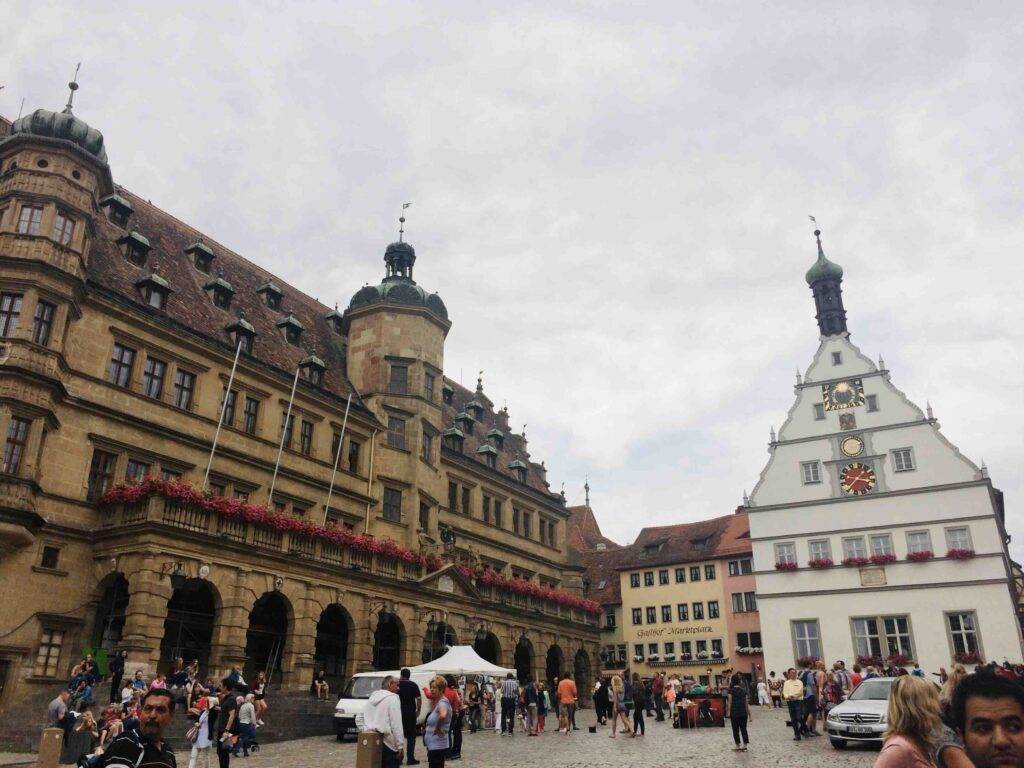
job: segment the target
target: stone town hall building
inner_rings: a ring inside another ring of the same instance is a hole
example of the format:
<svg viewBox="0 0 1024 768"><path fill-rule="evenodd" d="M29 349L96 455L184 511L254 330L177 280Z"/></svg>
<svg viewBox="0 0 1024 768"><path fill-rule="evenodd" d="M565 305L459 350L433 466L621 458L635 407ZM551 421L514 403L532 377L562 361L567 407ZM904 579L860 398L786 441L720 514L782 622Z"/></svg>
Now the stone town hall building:
<svg viewBox="0 0 1024 768"><path fill-rule="evenodd" d="M343 313L323 305L114 182L101 134L71 113L36 110L12 124L0 120L0 435L4 440L0 490L0 707L51 693L84 651L128 650L129 669L166 670L177 656L199 659L205 674L219 675L233 666L271 670L278 686L306 689L315 669L324 668L336 684L355 670L417 664L453 643L474 644L483 656L532 676L573 667L584 685L595 668L598 645L596 606L583 599L583 570L565 544L566 505L546 482L544 465L530 460L525 437L509 430L507 410L495 410L479 381L474 392L444 377L444 343L451 324L444 302L412 280L416 253L407 242L388 245L384 281L358 290ZM224 415L205 498L190 490L202 489L221 410ZM148 477L147 494L118 492Z"/></svg>

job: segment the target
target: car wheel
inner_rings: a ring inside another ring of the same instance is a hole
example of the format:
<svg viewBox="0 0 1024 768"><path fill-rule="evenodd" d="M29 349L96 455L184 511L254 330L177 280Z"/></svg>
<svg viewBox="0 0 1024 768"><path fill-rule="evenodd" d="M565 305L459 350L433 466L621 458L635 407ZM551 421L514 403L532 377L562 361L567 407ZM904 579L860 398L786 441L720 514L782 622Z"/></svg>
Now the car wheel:
<svg viewBox="0 0 1024 768"><path fill-rule="evenodd" d="M831 744L834 749L840 750L845 748L847 744L846 740L840 739L830 739Z"/></svg>

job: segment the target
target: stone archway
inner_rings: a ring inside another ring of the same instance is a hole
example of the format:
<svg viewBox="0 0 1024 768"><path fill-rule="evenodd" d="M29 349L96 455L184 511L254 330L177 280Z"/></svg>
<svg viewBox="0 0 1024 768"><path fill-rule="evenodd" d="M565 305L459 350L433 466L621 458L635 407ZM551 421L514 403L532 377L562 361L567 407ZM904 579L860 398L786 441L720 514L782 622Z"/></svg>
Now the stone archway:
<svg viewBox="0 0 1024 768"><path fill-rule="evenodd" d="M168 671L180 656L186 665L194 660L198 661L201 676L207 673L212 638L219 600L214 587L207 581L198 578L189 579L180 587L172 592L167 604L167 615L164 622L164 633L160 645L160 658L157 669Z"/></svg>
<svg viewBox="0 0 1024 768"><path fill-rule="evenodd" d="M590 692L591 688L591 668L589 655L581 648L575 653L574 662L573 673L578 692ZM579 700L582 702L588 701L590 697L581 695Z"/></svg>
<svg viewBox="0 0 1024 768"><path fill-rule="evenodd" d="M331 691L339 692L349 673L348 665L350 653L350 639L354 625L352 618L344 608L337 604L332 604L322 611L316 626L316 632L314 648L314 675L320 671L324 671L329 682Z"/></svg>
<svg viewBox="0 0 1024 768"><path fill-rule="evenodd" d="M561 679L566 671L564 655L559 645L550 645L547 651L545 665L545 684L550 686L555 678Z"/></svg>
<svg viewBox="0 0 1024 768"><path fill-rule="evenodd" d="M533 665L534 653L532 644L525 635L520 637L515 648L514 657L514 666L516 670L518 681L523 682L533 677Z"/></svg>
<svg viewBox="0 0 1024 768"><path fill-rule="evenodd" d="M263 594L254 604L249 616L249 625L246 635L246 677L254 680L258 671L266 671L269 682L274 682L274 673L278 674L277 682L281 683L282 660L288 635L291 607L287 599L280 592L272 591Z"/></svg>
<svg viewBox="0 0 1024 768"><path fill-rule="evenodd" d="M126 618L129 600L129 582L123 573L115 572L107 576L99 583L100 595L94 622L92 642L94 654L98 656L101 649L109 656L121 640Z"/></svg>
<svg viewBox="0 0 1024 768"><path fill-rule="evenodd" d="M400 668L401 650L403 635L402 623L396 614L386 613L379 618L374 635L373 658L372 662L375 670L384 671L396 670Z"/></svg>
<svg viewBox="0 0 1024 768"><path fill-rule="evenodd" d="M473 646L474 650L480 657L493 664L500 665L501 651L500 644L496 635L490 632L484 632L479 637L475 638Z"/></svg>
<svg viewBox="0 0 1024 768"><path fill-rule="evenodd" d="M457 644L457 637L452 626L444 622L436 622L432 629L429 624L424 634L422 657L422 662L427 663L445 654L448 648Z"/></svg>

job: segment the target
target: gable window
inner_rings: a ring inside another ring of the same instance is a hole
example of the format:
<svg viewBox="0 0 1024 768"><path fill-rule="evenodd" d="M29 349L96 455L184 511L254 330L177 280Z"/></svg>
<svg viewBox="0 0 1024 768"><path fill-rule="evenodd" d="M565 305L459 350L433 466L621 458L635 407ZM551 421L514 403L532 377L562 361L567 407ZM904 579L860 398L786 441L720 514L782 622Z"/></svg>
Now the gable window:
<svg viewBox="0 0 1024 768"><path fill-rule="evenodd" d="M259 400L246 396L243 411L243 430L249 434L255 434L256 432L259 408Z"/></svg>
<svg viewBox="0 0 1024 768"><path fill-rule="evenodd" d="M311 454L313 438L314 426L311 422L302 419L300 426L300 452L304 455L308 456Z"/></svg>
<svg viewBox="0 0 1024 768"><path fill-rule="evenodd" d="M776 563L784 564L797 562L795 550L795 546L793 542L779 542L774 545Z"/></svg>
<svg viewBox="0 0 1024 768"><path fill-rule="evenodd" d="M678 620L682 622L689 620L689 615L688 604L684 603L677 604L677 614Z"/></svg>
<svg viewBox="0 0 1024 768"><path fill-rule="evenodd" d="M75 224L73 220L61 212L57 212L55 217L52 235L52 239L64 246L69 245L73 235Z"/></svg>
<svg viewBox="0 0 1024 768"><path fill-rule="evenodd" d="M705 580L710 581L715 580L716 576L716 570L714 564L708 564L704 566L704 576Z"/></svg>
<svg viewBox="0 0 1024 768"><path fill-rule="evenodd" d="M446 385L442 389L442 399L445 404L453 404L453 399L454 391Z"/></svg>
<svg viewBox="0 0 1024 768"><path fill-rule="evenodd" d="M350 439L347 460L350 473L358 474L359 464L359 457L361 444L357 441Z"/></svg>
<svg viewBox="0 0 1024 768"><path fill-rule="evenodd" d="M632 621L633 625L640 625L643 623L642 618L642 610L639 608L632 608Z"/></svg>
<svg viewBox="0 0 1024 768"><path fill-rule="evenodd" d="M701 578L700 566L690 566L690 582L700 582Z"/></svg>
<svg viewBox="0 0 1024 768"><path fill-rule="evenodd" d="M392 364L390 368L389 385L388 393L393 394L403 395L407 394L408 376L408 366L402 365Z"/></svg>
<svg viewBox="0 0 1024 768"><path fill-rule="evenodd" d="M664 570L659 570L658 575L659 581L659 585L665 585L669 584L669 573L667 569L662 569Z"/></svg>
<svg viewBox="0 0 1024 768"><path fill-rule="evenodd" d="M674 574L676 583L684 583L686 579L685 578L686 568L676 568Z"/></svg>
<svg viewBox="0 0 1024 768"><path fill-rule="evenodd" d="M55 310L54 305L44 301L38 301L36 307L33 320L33 342L42 346L46 346L49 342Z"/></svg>
<svg viewBox="0 0 1024 768"><path fill-rule="evenodd" d="M260 286L256 289L257 293L264 296L267 306L273 310L281 310L282 292L273 282L267 282Z"/></svg>
<svg viewBox="0 0 1024 768"><path fill-rule="evenodd" d="M655 607L651 606L645 608L646 618L646 624L654 624L657 620L657 616Z"/></svg>
<svg viewBox="0 0 1024 768"><path fill-rule="evenodd" d="M654 575L653 571L644 572L644 587L654 586Z"/></svg>
<svg viewBox="0 0 1024 768"><path fill-rule="evenodd" d="M161 399L166 369L166 363L158 359L152 357L148 357L144 366L143 379L143 393L148 397L156 399Z"/></svg>
<svg viewBox="0 0 1024 768"><path fill-rule="evenodd" d="M826 415L823 403L815 403L813 406L814 416L814 420L819 421L825 420Z"/></svg>
<svg viewBox="0 0 1024 768"><path fill-rule="evenodd" d="M148 253L152 249L149 240L138 232L133 231L118 239L118 243L123 245L125 258L131 263L137 266L144 266L146 262Z"/></svg>
<svg viewBox="0 0 1024 768"><path fill-rule="evenodd" d="M640 588L640 573L630 573L630 584L631 588Z"/></svg>
<svg viewBox="0 0 1024 768"><path fill-rule="evenodd" d="M423 392L424 398L432 402L435 396L434 392L435 388L435 375L429 372L424 372Z"/></svg>
<svg viewBox="0 0 1024 768"><path fill-rule="evenodd" d="M915 467L911 448L901 448L892 451L893 464L895 472L900 472L913 471Z"/></svg>
<svg viewBox="0 0 1024 768"><path fill-rule="evenodd" d="M387 445L392 448L404 450L406 446L405 439L405 435L406 423L404 419L393 416L388 416L388 423Z"/></svg>
<svg viewBox="0 0 1024 768"><path fill-rule="evenodd" d="M87 500L91 502L98 501L108 488L112 482L117 459L116 455L99 449L95 449L92 457L88 480Z"/></svg>
<svg viewBox="0 0 1024 768"><path fill-rule="evenodd" d="M867 557L867 553L864 538L859 536L857 537L849 537L842 540L844 558L851 559L861 559Z"/></svg>
<svg viewBox="0 0 1024 768"><path fill-rule="evenodd" d="M12 416L9 424L4 451L2 471L8 474L17 474L21 467L21 463L27 443L29 428L31 423L28 419Z"/></svg>
<svg viewBox="0 0 1024 768"><path fill-rule="evenodd" d="M801 620L792 622L792 627L795 649L795 654L797 658L803 657L822 658L822 653L820 639L820 630L817 620Z"/></svg>
<svg viewBox="0 0 1024 768"><path fill-rule="evenodd" d="M951 550L956 549L973 549L968 527L952 527L946 529L947 549Z"/></svg>
<svg viewBox="0 0 1024 768"><path fill-rule="evenodd" d="M175 375L174 392L174 403L176 407L186 410L191 409L194 394L196 375L190 372L180 369L178 369Z"/></svg>
<svg viewBox="0 0 1024 768"><path fill-rule="evenodd" d="M254 334L240 330L236 332L235 343L243 353L252 354L254 346Z"/></svg>
<svg viewBox="0 0 1024 768"><path fill-rule="evenodd" d="M214 256L213 251L204 243L199 241L189 245L185 250L185 254L193 254L193 262L196 269L207 274L210 273Z"/></svg>
<svg viewBox="0 0 1024 768"><path fill-rule="evenodd" d="M885 533L883 534L873 534L869 536L871 551L872 556L886 556L894 554L892 538L890 534Z"/></svg>
<svg viewBox="0 0 1024 768"><path fill-rule="evenodd" d="M719 602L716 600L714 601L709 601L707 605L708 611L708 619L714 619L719 618L720 616Z"/></svg>
<svg viewBox="0 0 1024 768"><path fill-rule="evenodd" d="M136 459L129 458L126 466L125 479L129 482L139 482L150 474L150 464Z"/></svg>
<svg viewBox="0 0 1024 768"><path fill-rule="evenodd" d="M321 386L323 379L323 371L315 367L310 367L308 374L310 384L314 386Z"/></svg>
<svg viewBox="0 0 1024 768"><path fill-rule="evenodd" d="M424 430L421 436L421 458L429 464L432 460L432 446L433 436Z"/></svg>
<svg viewBox="0 0 1024 768"><path fill-rule="evenodd" d="M126 387L130 386L131 374L136 350L115 342L108 370L108 382L120 387Z"/></svg>
<svg viewBox="0 0 1024 768"><path fill-rule="evenodd" d="M64 640L64 630L43 627L37 652L34 668L34 675L38 677L57 677L60 665L60 658Z"/></svg>
<svg viewBox="0 0 1024 768"><path fill-rule="evenodd" d="M932 548L930 537L930 532L926 530L920 531L911 531L906 534L907 538L907 545L908 553L931 552Z"/></svg>
<svg viewBox="0 0 1024 768"><path fill-rule="evenodd" d="M287 412L283 412L282 415L280 428L283 435L283 446L291 448L294 429L295 415L288 415Z"/></svg>
<svg viewBox="0 0 1024 768"><path fill-rule="evenodd" d="M222 391L222 402L223 414L221 423L225 426L233 426L235 415L236 402L238 393L234 390L228 391L226 389Z"/></svg>
<svg viewBox="0 0 1024 768"><path fill-rule="evenodd" d="M39 234L41 219L43 210L41 206L32 206L24 205L21 209L17 230L19 234L35 235Z"/></svg>
<svg viewBox="0 0 1024 768"><path fill-rule="evenodd" d="M866 408L867 412L875 412L879 410L878 403L878 399L876 394L870 394L866 396Z"/></svg>
<svg viewBox="0 0 1024 768"><path fill-rule="evenodd" d="M704 608L702 602L694 602L692 605L692 614L694 620L704 620Z"/></svg>
<svg viewBox="0 0 1024 768"><path fill-rule="evenodd" d="M216 307L224 309L230 308L232 297L232 292L218 288L213 291L213 302Z"/></svg>
<svg viewBox="0 0 1024 768"><path fill-rule="evenodd" d="M831 353L832 363L835 367L842 364L842 353L837 351Z"/></svg>
<svg viewBox="0 0 1024 768"><path fill-rule="evenodd" d="M820 463L816 461L801 463L801 468L803 484L816 484L821 483Z"/></svg>
<svg viewBox="0 0 1024 768"><path fill-rule="evenodd" d="M23 294L4 293L0 295L0 337L8 338L13 336L19 320L23 297Z"/></svg>
<svg viewBox="0 0 1024 768"><path fill-rule="evenodd" d="M391 488L384 488L383 513L384 520L395 522L401 522L401 515L402 493L400 490Z"/></svg>
<svg viewBox="0 0 1024 768"><path fill-rule="evenodd" d="M664 623L668 623L672 622L672 616L671 605L661 605L661 621Z"/></svg>
<svg viewBox="0 0 1024 768"><path fill-rule="evenodd" d="M705 552L709 544L709 540L708 536L703 538L695 539L691 540L691 545L694 550L698 552Z"/></svg>

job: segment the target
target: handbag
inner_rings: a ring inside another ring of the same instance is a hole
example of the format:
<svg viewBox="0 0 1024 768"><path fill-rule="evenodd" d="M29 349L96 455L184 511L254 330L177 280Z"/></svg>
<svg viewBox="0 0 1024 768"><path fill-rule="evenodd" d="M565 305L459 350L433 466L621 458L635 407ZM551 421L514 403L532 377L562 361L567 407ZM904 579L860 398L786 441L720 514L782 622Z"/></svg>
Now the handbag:
<svg viewBox="0 0 1024 768"><path fill-rule="evenodd" d="M197 723L191 726L187 731L185 735L186 739L190 744L194 744L197 742L199 733L199 724Z"/></svg>

